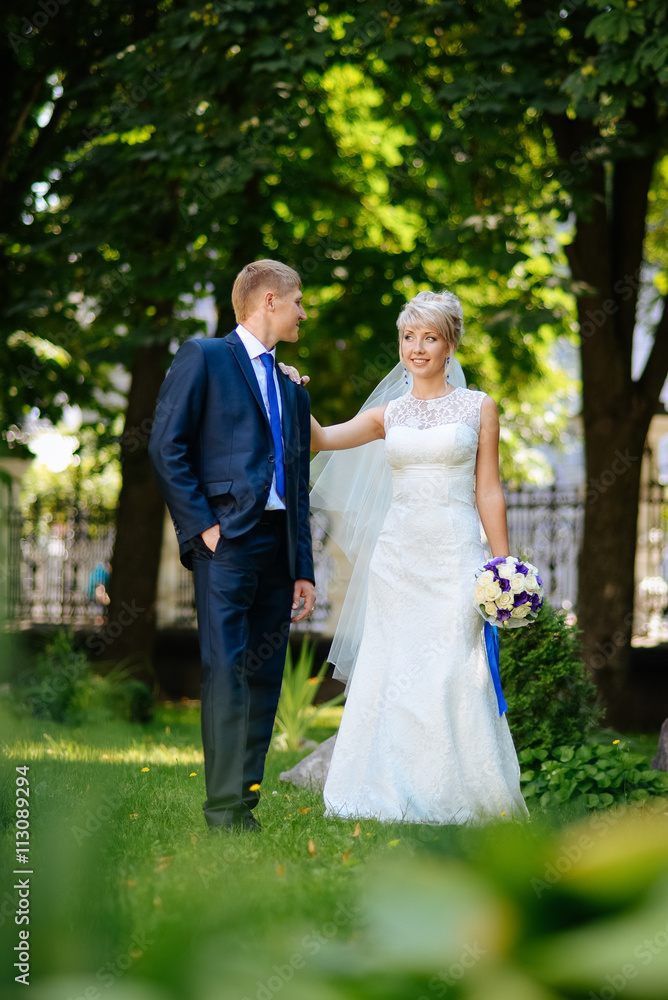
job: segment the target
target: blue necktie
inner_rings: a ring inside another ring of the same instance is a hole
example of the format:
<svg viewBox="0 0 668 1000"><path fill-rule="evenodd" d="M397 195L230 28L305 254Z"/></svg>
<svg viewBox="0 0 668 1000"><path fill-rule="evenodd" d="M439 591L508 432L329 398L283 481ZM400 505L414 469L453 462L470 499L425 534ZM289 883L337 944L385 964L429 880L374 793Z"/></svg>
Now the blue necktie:
<svg viewBox="0 0 668 1000"><path fill-rule="evenodd" d="M285 491L284 458L282 433L279 406L274 377L274 359L270 353L262 353L260 358L266 370L267 386L270 414L270 422L275 451L275 462L276 488L280 497L284 499Z"/></svg>

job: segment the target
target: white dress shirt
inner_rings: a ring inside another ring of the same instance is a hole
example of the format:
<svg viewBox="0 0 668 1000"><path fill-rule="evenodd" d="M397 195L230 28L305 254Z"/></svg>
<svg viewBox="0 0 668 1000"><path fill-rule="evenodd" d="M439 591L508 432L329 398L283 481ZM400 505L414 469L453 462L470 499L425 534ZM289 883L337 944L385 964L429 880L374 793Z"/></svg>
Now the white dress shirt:
<svg viewBox="0 0 668 1000"><path fill-rule="evenodd" d="M236 330L249 356L257 379L268 419L270 419L270 408L267 387L267 371L260 359L261 354L270 353L274 359L274 380L278 402L279 412L282 427L282 402L276 366L275 349L270 351L248 330L242 324L238 324ZM265 509L270 510L285 510L285 504L278 494L276 487L276 475L274 471L268 500Z"/></svg>

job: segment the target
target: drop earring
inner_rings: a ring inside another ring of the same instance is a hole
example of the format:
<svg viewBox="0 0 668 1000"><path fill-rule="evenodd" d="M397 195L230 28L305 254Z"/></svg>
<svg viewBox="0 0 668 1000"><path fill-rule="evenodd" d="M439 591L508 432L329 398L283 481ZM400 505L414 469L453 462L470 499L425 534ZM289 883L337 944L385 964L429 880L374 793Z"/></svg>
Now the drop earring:
<svg viewBox="0 0 668 1000"><path fill-rule="evenodd" d="M449 371L450 357L448 356L446 360L446 369L445 367L446 374L446 385L448 386L450 385L449 378Z"/></svg>
<svg viewBox="0 0 668 1000"><path fill-rule="evenodd" d="M404 365L404 382L407 387L409 383L407 368Z"/></svg>

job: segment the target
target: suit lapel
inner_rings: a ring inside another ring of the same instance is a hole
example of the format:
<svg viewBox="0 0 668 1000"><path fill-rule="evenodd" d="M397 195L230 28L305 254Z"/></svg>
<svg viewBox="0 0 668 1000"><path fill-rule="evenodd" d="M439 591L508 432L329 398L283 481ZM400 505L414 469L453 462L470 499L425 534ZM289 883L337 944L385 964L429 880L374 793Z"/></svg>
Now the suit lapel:
<svg viewBox="0 0 668 1000"><path fill-rule="evenodd" d="M269 420L265 407L256 375L251 361L244 345L235 330L226 337L225 341L229 346L239 366L267 424L269 424Z"/></svg>
<svg viewBox="0 0 668 1000"><path fill-rule="evenodd" d="M267 424L271 426L254 369L245 347L237 333L234 331L225 338L239 366ZM284 444L286 451L291 438L295 412L295 396L289 384L289 379L278 368L277 375L282 406L282 428Z"/></svg>
<svg viewBox="0 0 668 1000"><path fill-rule="evenodd" d="M282 429L285 453L287 453L291 439L293 423L295 395L289 384L289 378L278 369L277 373L282 405Z"/></svg>

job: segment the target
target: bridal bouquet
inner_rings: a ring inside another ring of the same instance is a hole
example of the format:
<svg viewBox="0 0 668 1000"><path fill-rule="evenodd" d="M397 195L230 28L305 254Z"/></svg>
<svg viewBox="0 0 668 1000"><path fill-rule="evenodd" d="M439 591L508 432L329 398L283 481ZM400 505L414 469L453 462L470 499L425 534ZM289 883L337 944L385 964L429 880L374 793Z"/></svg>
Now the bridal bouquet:
<svg viewBox="0 0 668 1000"><path fill-rule="evenodd" d="M491 624L506 628L523 626L531 623L537 616L544 603L542 581L535 566L512 556L492 558L476 574L476 583L474 593L474 602L482 617Z"/></svg>

